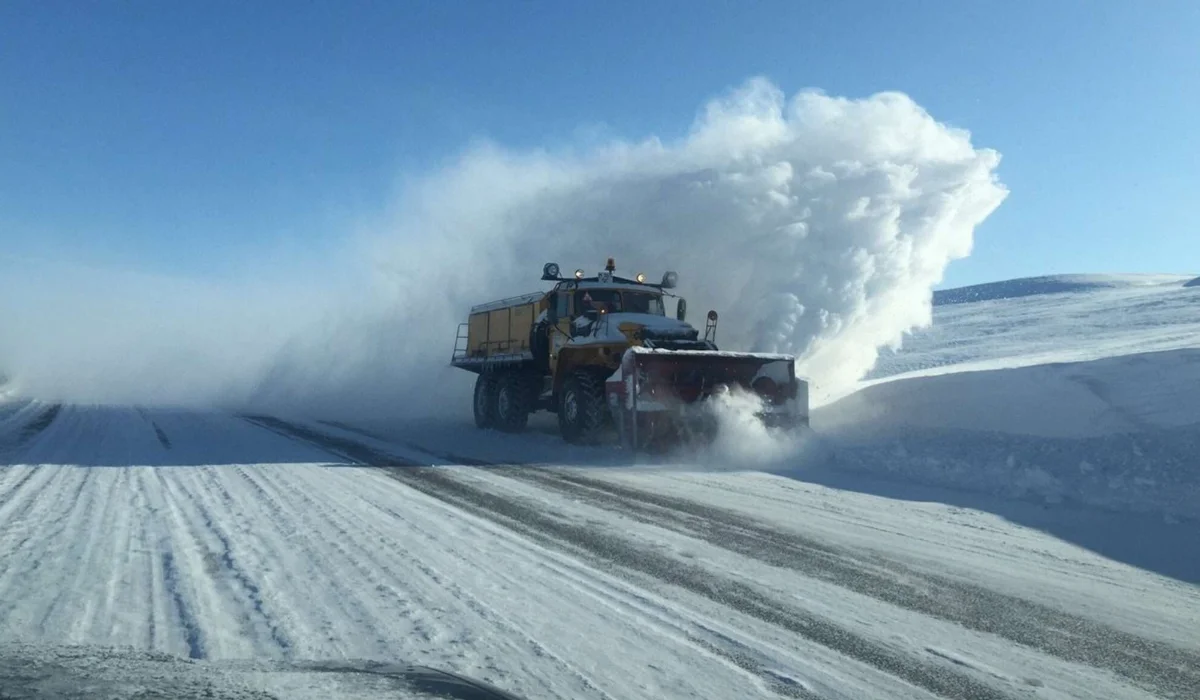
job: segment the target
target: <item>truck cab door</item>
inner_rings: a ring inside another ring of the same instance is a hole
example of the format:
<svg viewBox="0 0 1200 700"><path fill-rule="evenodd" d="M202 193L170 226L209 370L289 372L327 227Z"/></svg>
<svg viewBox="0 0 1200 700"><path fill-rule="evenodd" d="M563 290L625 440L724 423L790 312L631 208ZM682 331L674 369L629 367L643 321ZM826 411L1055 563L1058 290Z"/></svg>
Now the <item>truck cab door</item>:
<svg viewBox="0 0 1200 700"><path fill-rule="evenodd" d="M550 355L549 361L551 374L556 374L559 353L570 337L570 329L573 310L571 302L571 294L560 290L552 296L550 302L553 306L552 323L553 328L547 329L550 335L549 339Z"/></svg>

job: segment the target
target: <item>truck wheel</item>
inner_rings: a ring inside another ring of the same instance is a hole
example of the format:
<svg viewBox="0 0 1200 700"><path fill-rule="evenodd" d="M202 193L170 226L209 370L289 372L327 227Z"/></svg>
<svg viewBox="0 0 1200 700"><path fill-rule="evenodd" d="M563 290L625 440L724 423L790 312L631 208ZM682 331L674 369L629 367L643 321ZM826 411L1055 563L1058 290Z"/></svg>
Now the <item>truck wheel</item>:
<svg viewBox="0 0 1200 700"><path fill-rule="evenodd" d="M606 421L608 409L605 402L604 379L597 372L586 370L577 370L566 379L560 394L558 416L560 432L566 441L575 444L593 444L598 441L600 431Z"/></svg>
<svg viewBox="0 0 1200 700"><path fill-rule="evenodd" d="M475 386L473 403L475 423L478 428L483 429L493 427L495 420L495 406L496 382L493 376L481 372L478 376Z"/></svg>
<svg viewBox="0 0 1200 700"><path fill-rule="evenodd" d="M507 372L498 379L495 395L494 425L501 430L507 432L519 432L525 429L532 408L533 398L532 386L529 378L518 372Z"/></svg>

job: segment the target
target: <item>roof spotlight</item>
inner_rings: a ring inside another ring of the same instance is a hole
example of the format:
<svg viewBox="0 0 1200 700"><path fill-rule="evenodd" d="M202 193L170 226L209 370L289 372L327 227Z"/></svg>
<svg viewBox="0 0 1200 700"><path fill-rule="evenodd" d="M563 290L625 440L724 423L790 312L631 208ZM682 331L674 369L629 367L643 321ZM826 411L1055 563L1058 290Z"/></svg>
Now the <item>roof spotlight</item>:
<svg viewBox="0 0 1200 700"><path fill-rule="evenodd" d="M646 277L644 273L639 272L636 276L636 280L639 284L645 282Z"/></svg>
<svg viewBox="0 0 1200 700"><path fill-rule="evenodd" d="M661 286L665 288L673 288L677 285L678 277L677 273L673 271L667 271L663 277Z"/></svg>
<svg viewBox="0 0 1200 700"><path fill-rule="evenodd" d="M577 280L581 280L583 278L584 274L584 270L578 268L575 272L575 277Z"/></svg>
<svg viewBox="0 0 1200 700"><path fill-rule="evenodd" d="M550 263L546 263L543 269L543 280L555 280L559 278L560 269L558 264L552 262Z"/></svg>

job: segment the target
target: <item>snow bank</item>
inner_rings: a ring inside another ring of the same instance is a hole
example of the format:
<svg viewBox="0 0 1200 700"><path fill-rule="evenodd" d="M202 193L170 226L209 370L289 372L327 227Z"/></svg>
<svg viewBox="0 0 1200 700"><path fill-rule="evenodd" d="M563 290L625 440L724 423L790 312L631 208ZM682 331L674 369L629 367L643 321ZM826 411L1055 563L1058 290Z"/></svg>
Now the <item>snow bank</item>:
<svg viewBox="0 0 1200 700"><path fill-rule="evenodd" d="M915 481L1021 497L1031 496L1051 502L1072 501L1098 506L1200 518L1200 349L1130 355L1088 362L913 377L874 384L815 413L814 424L836 444L839 468L896 476Z"/></svg>
<svg viewBox="0 0 1200 700"><path fill-rule="evenodd" d="M1200 348L1112 357L1087 362L1057 363L995 370L969 371L901 378L873 384L822 409L822 420L832 425L868 420L875 429L942 428L992 431L1049 437L1083 438L1200 424Z"/></svg>
<svg viewBox="0 0 1200 700"><path fill-rule="evenodd" d="M1121 284L1062 294L1048 294L935 306L932 326L912 333L898 351L885 351L868 379L953 371L996 369L1061 362L1078 362L1122 355L1200 347L1200 296L1195 288L1183 288L1177 277L1171 284ZM1123 280L1148 278L1141 276L1119 276Z"/></svg>
<svg viewBox="0 0 1200 700"><path fill-rule="evenodd" d="M1021 436L1005 433L947 429L918 428L886 439L842 439L838 444L836 468L898 478L918 483L951 487L1008 497L1037 499L1048 504L1067 502L1117 510L1160 514L1169 520L1181 517L1200 520L1200 478L1196 455L1200 455L1200 425L1185 428L1080 439Z"/></svg>

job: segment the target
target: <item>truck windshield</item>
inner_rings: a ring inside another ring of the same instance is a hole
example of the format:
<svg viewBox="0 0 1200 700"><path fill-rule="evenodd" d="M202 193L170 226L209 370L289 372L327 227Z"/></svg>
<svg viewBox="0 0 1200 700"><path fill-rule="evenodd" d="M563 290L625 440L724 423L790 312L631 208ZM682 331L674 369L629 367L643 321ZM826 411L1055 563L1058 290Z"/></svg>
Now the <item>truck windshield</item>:
<svg viewBox="0 0 1200 700"><path fill-rule="evenodd" d="M587 289L576 291L576 307L577 313L582 313L586 311L603 309L607 313L640 313L658 315L665 315L664 307L660 296L652 293L611 289Z"/></svg>
<svg viewBox="0 0 1200 700"><path fill-rule="evenodd" d="M665 315L663 304L660 296L654 294L634 292L626 292L622 294L624 303L624 311L632 313L641 313L657 315Z"/></svg>
<svg viewBox="0 0 1200 700"><path fill-rule="evenodd" d="M618 291L611 289L585 289L576 292L575 308L577 315L592 310L602 310L606 313L614 313L623 311L621 296Z"/></svg>

